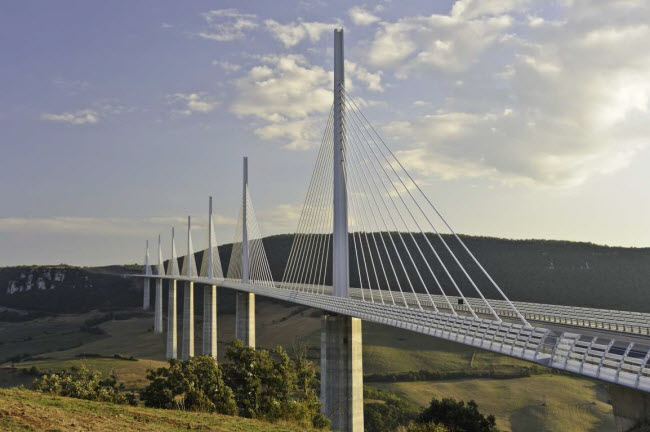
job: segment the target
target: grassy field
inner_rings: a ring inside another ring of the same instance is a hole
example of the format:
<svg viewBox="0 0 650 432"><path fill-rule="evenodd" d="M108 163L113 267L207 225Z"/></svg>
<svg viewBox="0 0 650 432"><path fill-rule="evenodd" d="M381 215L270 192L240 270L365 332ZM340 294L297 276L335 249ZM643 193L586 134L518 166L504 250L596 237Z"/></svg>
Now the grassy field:
<svg viewBox="0 0 650 432"><path fill-rule="evenodd" d="M571 432L594 431L614 431L614 424L611 405L607 403L607 385L590 380L557 375L539 375L525 378L497 380L491 379L473 379L450 381L385 383L371 384L375 387L393 392L422 406L427 406L432 398L452 397L457 399L466 400L475 399L482 413L495 415L498 427L504 431L560 431Z"/></svg>
<svg viewBox="0 0 650 432"><path fill-rule="evenodd" d="M100 315L97 311L84 314L74 315L61 315L41 318L25 322L0 322L0 365L9 358L18 355L37 355L66 350L107 337L103 335L98 335L80 331L81 327L87 319Z"/></svg>
<svg viewBox="0 0 650 432"><path fill-rule="evenodd" d="M61 397L55 397L27 390L9 389L0 389L0 397L2 401L0 408L0 430L9 432L28 431L105 431L109 432L122 431L155 431L164 432L168 431L193 430L229 432L254 432L258 431L283 432L301 431L303 428L268 423L235 417L171 410L152 409L108 404Z"/></svg>

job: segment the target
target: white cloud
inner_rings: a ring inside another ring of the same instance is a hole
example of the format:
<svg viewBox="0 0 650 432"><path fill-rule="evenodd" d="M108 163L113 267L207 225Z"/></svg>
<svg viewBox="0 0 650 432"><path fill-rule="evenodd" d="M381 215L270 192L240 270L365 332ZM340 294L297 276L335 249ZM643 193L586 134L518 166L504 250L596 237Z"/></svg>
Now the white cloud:
<svg viewBox="0 0 650 432"><path fill-rule="evenodd" d="M261 64L251 68L245 76L235 80L236 96L229 109L238 116L251 116L263 122L254 130L257 135L264 139L283 143L285 147L292 149L306 149L313 145L322 132L332 101L331 90L333 77L331 73L318 66L311 65L303 56L288 55L284 56L268 56L261 58Z"/></svg>
<svg viewBox="0 0 650 432"><path fill-rule="evenodd" d="M453 4L450 14L453 17L457 17L467 19L473 19L479 17L503 15L513 11L521 10L532 2L532 0L458 0Z"/></svg>
<svg viewBox="0 0 650 432"><path fill-rule="evenodd" d="M381 19L369 11L359 6L356 6L348 10L348 14L353 23L357 25L364 26L370 25L379 21Z"/></svg>
<svg viewBox="0 0 650 432"><path fill-rule="evenodd" d="M302 209L302 204L279 204L268 210L260 212L258 220L263 221L264 226L269 228L269 232L264 232L263 235L270 235L276 233L280 233L295 232L296 228L298 224Z"/></svg>
<svg viewBox="0 0 650 432"><path fill-rule="evenodd" d="M167 96L176 106L181 106L174 111L185 116L195 113L207 113L212 111L217 106L217 102L210 100L205 93L200 92L198 93L175 93Z"/></svg>
<svg viewBox="0 0 650 432"><path fill-rule="evenodd" d="M394 22L382 22L380 28L376 33L368 51L368 62L375 67L394 70L398 77L406 77L415 71L429 74L433 72L458 73L464 71L477 61L482 53L497 41L499 36L512 25L513 19L507 15L484 17L469 20L461 17L435 14L428 16L405 17Z"/></svg>
<svg viewBox="0 0 650 432"><path fill-rule="evenodd" d="M256 28L258 24L256 15L240 12L236 9L220 9L201 13L208 26L208 30L198 33L199 37L220 42L224 42L244 39L246 35L246 31Z"/></svg>
<svg viewBox="0 0 650 432"><path fill-rule="evenodd" d="M42 114L41 118L44 120L54 122L65 123L73 125L93 124L99 122L100 117L96 111L89 109L85 109L72 112L64 112L59 114L47 113Z"/></svg>
<svg viewBox="0 0 650 432"><path fill-rule="evenodd" d="M381 81L382 72L370 72L362 66L356 63L346 60L345 65L346 74L352 78L361 82L370 90L380 92L384 91ZM348 89L351 86L347 85Z"/></svg>
<svg viewBox="0 0 650 432"><path fill-rule="evenodd" d="M266 29L270 32L273 37L283 43L286 48L293 47L305 39L309 39L312 43L319 41L323 33L330 33L341 24L337 23L311 22L298 21L285 24L281 24L274 20L270 19L265 21Z"/></svg>
<svg viewBox="0 0 650 432"><path fill-rule="evenodd" d="M212 65L218 66L227 72L235 72L241 69L241 66L227 61L213 60Z"/></svg>
<svg viewBox="0 0 650 432"><path fill-rule="evenodd" d="M447 179L482 177L509 184L520 183L558 187L576 187L594 176L610 173L626 167L642 149L647 147L650 133L650 27L650 5L626 1L599 3L579 1L561 2L552 16L540 15L543 2L482 2L479 6L460 0L455 3L449 15L407 17L392 23L384 23L373 39L369 55L370 63L401 76L416 76L428 80L435 76L443 90L443 97L428 114L397 120L384 127L384 132L408 147L400 155L415 172Z"/></svg>

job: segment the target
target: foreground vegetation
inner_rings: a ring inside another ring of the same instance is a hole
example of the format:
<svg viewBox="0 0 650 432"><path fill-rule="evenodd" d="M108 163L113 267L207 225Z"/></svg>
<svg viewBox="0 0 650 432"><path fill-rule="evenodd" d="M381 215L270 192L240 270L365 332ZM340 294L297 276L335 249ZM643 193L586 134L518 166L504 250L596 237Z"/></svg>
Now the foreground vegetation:
<svg viewBox="0 0 650 432"><path fill-rule="evenodd" d="M141 431L168 432L182 430L193 430L227 432L295 432L309 430L304 428L281 423L273 424L261 421L209 413L182 411L176 411L119 405L50 395L29 390L19 389L0 389L0 430L9 432L40 431L91 431L105 432L128 431Z"/></svg>
<svg viewBox="0 0 650 432"><path fill-rule="evenodd" d="M212 356L196 356L187 361L172 360L169 366L149 371L147 375L149 383L140 396L147 407L215 413L261 419L273 422L284 421L304 427L321 429L329 427L329 421L320 412L321 405L317 393L318 384L314 365L306 357L307 350L299 345L294 350L294 359L290 357L281 346L271 351L246 347L240 340L234 340L225 355L229 362L221 367ZM59 373L46 373L34 380L34 390L53 395L118 404L138 405L134 393L126 393L123 384L118 384L114 375L101 380L101 374L82 367ZM38 374L38 369L34 366L24 370L30 374Z"/></svg>

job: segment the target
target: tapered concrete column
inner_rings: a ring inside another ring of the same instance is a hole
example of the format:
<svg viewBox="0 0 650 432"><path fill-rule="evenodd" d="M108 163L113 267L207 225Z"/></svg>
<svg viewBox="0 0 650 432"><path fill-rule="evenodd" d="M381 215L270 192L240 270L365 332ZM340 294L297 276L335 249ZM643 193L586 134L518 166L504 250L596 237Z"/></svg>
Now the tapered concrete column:
<svg viewBox="0 0 650 432"><path fill-rule="evenodd" d="M169 280L169 292L168 313L167 346L167 351L166 355L167 359L177 359L177 284L177 280Z"/></svg>
<svg viewBox="0 0 650 432"><path fill-rule="evenodd" d="M610 393L617 432L624 432L640 430L647 430L645 429L636 429L643 425L645 426L650 425L650 394L624 386L612 384L610 386Z"/></svg>
<svg viewBox="0 0 650 432"><path fill-rule="evenodd" d="M183 334L182 339L182 360L187 360L191 357L194 357L194 282L186 282L184 287L183 308L183 326L182 330Z"/></svg>
<svg viewBox="0 0 650 432"><path fill-rule="evenodd" d="M348 432L359 432L364 430L363 403L362 331L360 319L335 315L323 315L321 325L321 400L323 413L329 417L332 423L332 429Z"/></svg>
<svg viewBox="0 0 650 432"><path fill-rule="evenodd" d="M148 310L150 307L150 278L144 278L143 300L143 310Z"/></svg>
<svg viewBox="0 0 650 432"><path fill-rule="evenodd" d="M242 340L245 346L255 347L255 295L252 293L248 293L238 292L236 295L236 338Z"/></svg>
<svg viewBox="0 0 650 432"><path fill-rule="evenodd" d="M217 289L216 285L204 286L204 299L203 322L203 346L202 355L210 355L215 358L217 357Z"/></svg>
<svg viewBox="0 0 650 432"><path fill-rule="evenodd" d="M143 309L147 311L150 307L150 283L151 281L149 277L145 277L143 281ZM146 243L146 247L144 268L144 272L145 276L149 276L152 274L150 265L149 260L149 256L148 247L149 243L147 239Z"/></svg>
<svg viewBox="0 0 650 432"><path fill-rule="evenodd" d="M158 334L162 333L163 329L163 324L162 309L163 305L162 292L163 292L162 285L162 279L156 279L155 299L154 312L154 333Z"/></svg>

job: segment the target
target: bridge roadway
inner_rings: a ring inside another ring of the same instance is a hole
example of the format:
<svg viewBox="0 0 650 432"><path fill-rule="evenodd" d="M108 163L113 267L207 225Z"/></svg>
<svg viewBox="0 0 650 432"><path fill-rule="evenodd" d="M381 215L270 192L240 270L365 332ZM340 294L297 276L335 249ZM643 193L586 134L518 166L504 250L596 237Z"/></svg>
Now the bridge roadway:
<svg viewBox="0 0 650 432"><path fill-rule="evenodd" d="M606 331L637 336L650 336L650 314L646 313L581 307L557 305L512 301L516 308L527 320L535 322L546 323L555 327L570 328L589 328L600 331ZM393 304L393 298L396 304L404 306L404 297L408 305L417 307L417 302L413 293L399 293L392 292L392 296L386 289L382 291L365 289L355 288L350 288L350 296L368 301L372 300L376 303ZM449 305L442 295L430 295L418 293L417 297L422 307L432 307L431 297L438 309L450 310ZM506 301L500 300L488 299L489 303L499 317L506 319L510 318L517 319L516 315ZM325 286L302 285L282 283L275 283L280 287L307 291L311 290L326 294L331 294L331 287ZM492 316L482 299L470 297L464 297L476 313ZM466 303L460 303L461 297L447 295L448 299L457 312L470 314Z"/></svg>
<svg viewBox="0 0 650 432"><path fill-rule="evenodd" d="M431 309L410 308L360 300L355 293L352 298L342 298L322 293L316 293L283 287L247 284L232 280L182 276L131 275L137 277L158 278L212 285L286 301L368 321L404 329L476 347L529 361L560 370L567 371L645 391L650 393L650 339L641 334L633 332L609 331L608 327L595 329L588 325L580 333L574 332L583 321L583 317L574 316L562 317L571 320L572 331L560 328L533 326L528 328L520 323L507 320L500 322L491 319L475 318L465 315L454 316L448 313L438 313ZM575 308L589 311L593 309Z"/></svg>

